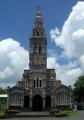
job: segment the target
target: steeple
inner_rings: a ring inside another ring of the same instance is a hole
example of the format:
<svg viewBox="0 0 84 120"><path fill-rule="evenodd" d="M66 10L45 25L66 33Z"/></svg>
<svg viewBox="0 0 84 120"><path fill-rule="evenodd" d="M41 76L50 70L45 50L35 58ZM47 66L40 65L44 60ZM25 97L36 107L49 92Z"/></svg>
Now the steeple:
<svg viewBox="0 0 84 120"><path fill-rule="evenodd" d="M29 62L30 60L29 64L30 70L33 70L34 72L34 70L39 72L41 70L46 71L47 63L47 58L46 60L47 56L47 39L45 35L45 31L44 30L42 17L40 9L40 7L38 7L36 11L36 13L34 25L32 32L32 36L30 38L30 42L29 57Z"/></svg>
<svg viewBox="0 0 84 120"><path fill-rule="evenodd" d="M42 17L40 7L37 7L35 19L34 27L32 33L32 37L37 37L35 38L40 37L40 38L43 37L41 38L45 37L45 31L44 30Z"/></svg>
<svg viewBox="0 0 84 120"><path fill-rule="evenodd" d="M40 18L41 19L42 19L40 7L37 7L36 15L36 19Z"/></svg>

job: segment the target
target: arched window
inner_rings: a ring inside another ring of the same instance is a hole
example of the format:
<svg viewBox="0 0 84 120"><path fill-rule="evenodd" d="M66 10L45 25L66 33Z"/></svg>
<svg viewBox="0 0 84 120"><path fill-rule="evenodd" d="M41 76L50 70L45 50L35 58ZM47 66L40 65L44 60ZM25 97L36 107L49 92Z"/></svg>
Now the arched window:
<svg viewBox="0 0 84 120"><path fill-rule="evenodd" d="M40 88L42 85L42 81L40 79Z"/></svg>
<svg viewBox="0 0 84 120"><path fill-rule="evenodd" d="M39 55L41 52L41 47L39 47Z"/></svg>
<svg viewBox="0 0 84 120"><path fill-rule="evenodd" d="M37 88L38 86L38 77L37 79Z"/></svg>
<svg viewBox="0 0 84 120"><path fill-rule="evenodd" d="M37 36L39 36L39 32L37 32Z"/></svg>

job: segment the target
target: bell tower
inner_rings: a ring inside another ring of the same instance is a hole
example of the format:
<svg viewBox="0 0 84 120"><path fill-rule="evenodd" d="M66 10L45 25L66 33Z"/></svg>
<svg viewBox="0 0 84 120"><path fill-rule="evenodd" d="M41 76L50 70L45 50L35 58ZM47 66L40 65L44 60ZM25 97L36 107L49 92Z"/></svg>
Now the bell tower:
<svg viewBox="0 0 84 120"><path fill-rule="evenodd" d="M32 32L32 34L30 38L30 43L29 48L30 46L29 51L29 65L30 71L46 71L47 67L47 40L45 35L45 31L43 26L43 22L40 9L38 6L36 13L35 21L34 26Z"/></svg>

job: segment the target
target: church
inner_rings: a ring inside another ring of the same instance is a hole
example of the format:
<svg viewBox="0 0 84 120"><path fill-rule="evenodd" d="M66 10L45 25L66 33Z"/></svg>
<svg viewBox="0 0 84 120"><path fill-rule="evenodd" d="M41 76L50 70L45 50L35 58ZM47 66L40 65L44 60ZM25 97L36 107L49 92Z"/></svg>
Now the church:
<svg viewBox="0 0 84 120"><path fill-rule="evenodd" d="M71 97L70 88L62 84L61 80L56 80L56 74L55 69L47 69L47 39L45 33L44 27L43 25L43 21L40 9L38 8L36 12L35 21L34 26L32 30L32 34L29 40L29 69L24 71L22 79L19 81L17 81L16 85L12 87L9 87L8 91L9 107L16 108L14 107L28 108L29 110L36 111L48 110L48 109L60 107L70 107L71 103Z"/></svg>

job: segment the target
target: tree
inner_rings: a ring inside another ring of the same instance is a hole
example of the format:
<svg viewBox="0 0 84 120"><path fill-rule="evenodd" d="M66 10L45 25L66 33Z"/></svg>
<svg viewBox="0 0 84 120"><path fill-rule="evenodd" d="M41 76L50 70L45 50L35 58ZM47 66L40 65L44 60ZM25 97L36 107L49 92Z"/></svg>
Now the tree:
<svg viewBox="0 0 84 120"><path fill-rule="evenodd" d="M80 76L74 85L73 94L73 100L76 102L84 102L84 76Z"/></svg>
<svg viewBox="0 0 84 120"><path fill-rule="evenodd" d="M0 87L0 94L7 94L7 88L4 88Z"/></svg>

